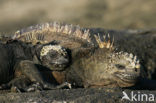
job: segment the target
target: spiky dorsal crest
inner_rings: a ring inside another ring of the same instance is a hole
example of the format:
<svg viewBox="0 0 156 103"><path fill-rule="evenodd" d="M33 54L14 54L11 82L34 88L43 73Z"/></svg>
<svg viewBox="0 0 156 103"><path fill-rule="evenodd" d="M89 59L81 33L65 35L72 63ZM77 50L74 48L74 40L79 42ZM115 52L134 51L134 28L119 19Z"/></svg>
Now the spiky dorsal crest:
<svg viewBox="0 0 156 103"><path fill-rule="evenodd" d="M13 37L13 39L21 40L26 42L30 42L34 44L37 44L39 42L43 44L45 43L49 43L45 40L44 39L45 36L39 31L25 32L27 33L21 34L20 35L20 31L15 32L15 35Z"/></svg>
<svg viewBox="0 0 156 103"><path fill-rule="evenodd" d="M95 34L94 36L99 46L99 48L102 48L113 49L114 37L113 38L111 43L110 35L109 34L107 35L103 35L103 39L105 40L102 41L99 34L97 35ZM108 40L106 40L107 37Z"/></svg>
<svg viewBox="0 0 156 103"><path fill-rule="evenodd" d="M46 42L45 37L46 32L56 33L60 35L69 36L71 36L78 39L84 40L88 42L91 42L90 37L89 29L87 30L88 29L83 29L78 26L75 26L67 24L62 24L55 22L53 23L51 23L39 24L35 26L32 26L26 29L18 30L13 37L13 39L17 39L24 38L24 41L29 42L35 42L33 43L40 42ZM57 34L51 34L51 36L55 35Z"/></svg>

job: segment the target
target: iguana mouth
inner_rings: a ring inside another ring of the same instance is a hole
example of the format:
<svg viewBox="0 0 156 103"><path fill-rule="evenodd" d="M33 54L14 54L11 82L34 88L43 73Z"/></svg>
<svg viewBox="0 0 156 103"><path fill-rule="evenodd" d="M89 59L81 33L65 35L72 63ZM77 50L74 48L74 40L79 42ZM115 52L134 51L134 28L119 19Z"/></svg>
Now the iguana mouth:
<svg viewBox="0 0 156 103"><path fill-rule="evenodd" d="M124 82L131 83L135 83L133 82L137 81L138 77L139 77L138 73L115 73L115 76L119 79Z"/></svg>
<svg viewBox="0 0 156 103"><path fill-rule="evenodd" d="M50 64L57 66L55 67L63 67L69 64L69 60L65 58L60 58L56 61L54 61Z"/></svg>
<svg viewBox="0 0 156 103"><path fill-rule="evenodd" d="M59 59L56 61L52 62L52 64L60 65L64 64L68 64L69 62L69 60L67 59Z"/></svg>
<svg viewBox="0 0 156 103"><path fill-rule="evenodd" d="M58 64L52 63L51 64L55 66L53 67L61 68L65 67L69 64L68 63L64 64Z"/></svg>

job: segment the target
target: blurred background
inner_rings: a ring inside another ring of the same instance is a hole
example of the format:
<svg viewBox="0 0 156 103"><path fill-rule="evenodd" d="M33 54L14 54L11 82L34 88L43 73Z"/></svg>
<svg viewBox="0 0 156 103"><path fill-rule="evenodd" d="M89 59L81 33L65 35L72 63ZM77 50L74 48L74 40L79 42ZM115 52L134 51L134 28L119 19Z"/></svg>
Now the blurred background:
<svg viewBox="0 0 156 103"><path fill-rule="evenodd" d="M137 29L152 28L156 28L156 0L0 0L0 32L13 32L17 30L28 26L33 25L40 23L56 21L63 22L70 24L78 24L82 27L98 27L108 29Z"/></svg>

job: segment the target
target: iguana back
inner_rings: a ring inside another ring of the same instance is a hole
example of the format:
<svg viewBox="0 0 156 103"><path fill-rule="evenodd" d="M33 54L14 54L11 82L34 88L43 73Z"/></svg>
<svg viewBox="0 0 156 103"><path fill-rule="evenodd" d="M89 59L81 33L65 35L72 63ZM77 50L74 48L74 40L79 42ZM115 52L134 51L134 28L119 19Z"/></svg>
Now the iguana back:
<svg viewBox="0 0 156 103"><path fill-rule="evenodd" d="M91 48L91 43L92 45L90 38L89 30L80 28L79 26L75 26L66 24L62 24L55 22L51 23L39 24L38 25L32 26L29 27L21 30L19 30L14 34L13 39L21 40L22 41L27 42L31 42L33 44L37 44L38 42L43 43L47 43L53 41L55 41L61 45L61 46L72 49L77 48L78 48L89 45Z"/></svg>

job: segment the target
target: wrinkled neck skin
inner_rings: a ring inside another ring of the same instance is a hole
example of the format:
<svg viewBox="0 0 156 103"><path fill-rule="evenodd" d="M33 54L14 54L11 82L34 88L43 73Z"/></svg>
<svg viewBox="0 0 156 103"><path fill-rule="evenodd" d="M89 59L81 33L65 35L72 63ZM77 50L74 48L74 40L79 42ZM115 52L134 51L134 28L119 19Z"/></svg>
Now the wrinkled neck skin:
<svg viewBox="0 0 156 103"><path fill-rule="evenodd" d="M90 58L98 48L94 47L96 48L80 48L72 50L72 64L66 69L65 74L65 81L70 83L75 87L84 87L83 70L86 68L82 66L86 65L88 64L85 64L85 61L84 64L84 65L81 64L82 59L86 58Z"/></svg>
<svg viewBox="0 0 156 103"><path fill-rule="evenodd" d="M32 51L33 55L34 53L33 59L34 63L42 65L40 64L42 64L40 60L40 52L43 46L44 45L38 45L34 46L32 49L31 47Z"/></svg>

